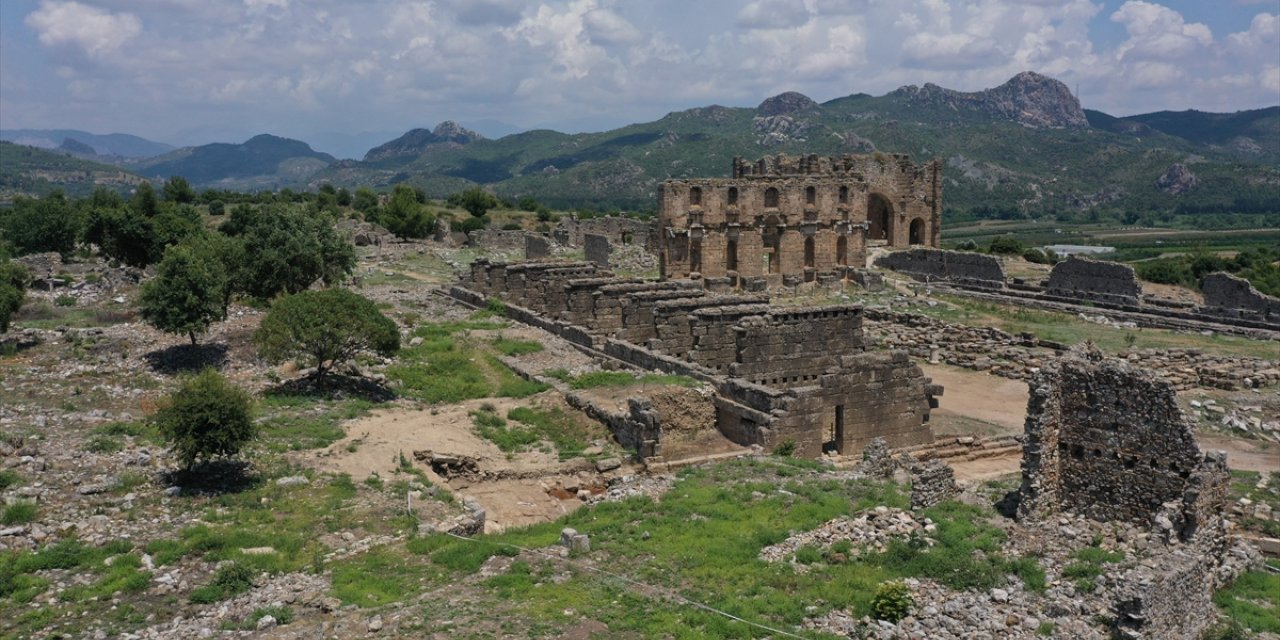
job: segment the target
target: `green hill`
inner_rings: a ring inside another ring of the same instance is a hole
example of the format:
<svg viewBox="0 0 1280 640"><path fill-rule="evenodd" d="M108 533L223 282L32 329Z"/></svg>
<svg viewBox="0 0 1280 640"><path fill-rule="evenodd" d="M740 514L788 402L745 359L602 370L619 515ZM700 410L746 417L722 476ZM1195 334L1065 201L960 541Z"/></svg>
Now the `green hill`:
<svg viewBox="0 0 1280 640"><path fill-rule="evenodd" d="M145 180L141 177L123 170L118 167L82 159L63 153L44 150L0 140L0 200L10 200L17 195L43 195L59 188L74 196L85 196L98 185L120 190L131 188Z"/></svg>
<svg viewBox="0 0 1280 640"><path fill-rule="evenodd" d="M195 186L250 190L285 186L306 180L309 176L335 162L335 158L331 155L315 151L305 142L263 134L254 137L241 144L218 143L179 149L163 155L132 164L131 168L143 176L160 179L181 175Z"/></svg>
<svg viewBox="0 0 1280 640"><path fill-rule="evenodd" d="M438 197L473 184L484 184L505 197L531 196L552 205L653 209L659 182L669 178L728 175L734 155L755 158L770 154L904 152L919 160L937 157L945 159L945 201L950 209L999 208L1038 212L1103 208L1146 211L1172 209L1229 210L1238 205L1280 211L1280 169L1268 154L1246 156L1225 145L1242 131L1261 145L1273 139L1277 109L1260 111L1256 116L1206 114L1173 120L1142 116L1121 119L1083 110L1062 82L1027 72L994 89L966 94L931 85L904 87L879 98L860 93L819 104L798 93L770 97L755 109L712 106L671 113L657 121L635 124L606 132L568 135L550 131L531 131L494 140L474 139L458 144L391 145L415 153L370 153L371 162L344 161L312 176L308 182L384 187L406 181ZM1197 182L1176 196L1155 183L1174 164L1184 165Z"/></svg>

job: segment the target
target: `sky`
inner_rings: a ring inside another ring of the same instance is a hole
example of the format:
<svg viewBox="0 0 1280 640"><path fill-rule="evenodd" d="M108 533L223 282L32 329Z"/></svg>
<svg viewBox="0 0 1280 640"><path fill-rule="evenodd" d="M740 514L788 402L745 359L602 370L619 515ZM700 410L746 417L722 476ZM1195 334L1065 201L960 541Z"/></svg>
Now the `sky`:
<svg viewBox="0 0 1280 640"><path fill-rule="evenodd" d="M1234 111L1280 104L1280 0L624 0L432 0L3 0L0 4L0 128L76 128L98 133L124 132L178 145L240 141L263 132L306 140L318 148L348 157L408 130L454 119L492 133L543 126L569 132L600 130L660 118L668 112L712 104L749 107L783 91L796 90L820 101L862 92L879 95L904 85L931 83L967 92L997 86L1023 70L1036 71L1064 81L1087 107L1120 116L1162 110Z"/></svg>

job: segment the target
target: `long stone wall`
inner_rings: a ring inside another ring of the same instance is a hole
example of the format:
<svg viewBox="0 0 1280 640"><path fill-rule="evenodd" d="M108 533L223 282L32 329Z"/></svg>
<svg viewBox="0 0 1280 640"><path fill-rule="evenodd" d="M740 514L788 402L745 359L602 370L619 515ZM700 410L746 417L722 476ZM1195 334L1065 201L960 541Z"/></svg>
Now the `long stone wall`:
<svg viewBox="0 0 1280 640"><path fill-rule="evenodd" d="M1046 288L1049 295L1057 297L1078 300L1090 300L1135 307L1141 304L1141 288L1133 268L1120 263L1090 260L1073 256L1053 267Z"/></svg>
<svg viewBox="0 0 1280 640"><path fill-rule="evenodd" d="M1218 272L1206 275L1202 283L1205 302L1201 312L1233 318L1240 318L1280 324L1280 299L1262 294L1247 280L1226 273Z"/></svg>
<svg viewBox="0 0 1280 640"><path fill-rule="evenodd" d="M862 307L854 306L772 309L764 295L713 295L693 283L626 281L588 263L553 262L497 264L479 259L451 294L474 305L491 296L506 301L508 314L635 366L695 376L716 385L717 427L736 443L774 448L790 440L800 456L817 457L828 451L853 456L878 435L897 448L932 442L928 419L942 388L930 382L904 352L866 352L862 329ZM656 433L652 424L641 430L646 434Z"/></svg>
<svg viewBox="0 0 1280 640"><path fill-rule="evenodd" d="M905 251L891 252L876 259L876 266L908 274L918 281L932 282L939 281L974 287L998 289L1004 287L1006 274L1000 261L997 257L977 253L918 248Z"/></svg>
<svg viewBox="0 0 1280 640"><path fill-rule="evenodd" d="M639 245L652 252L657 252L657 243L654 236L654 224L650 221L614 216L604 216L596 218L581 219L570 217L562 219L552 231L552 235L560 244L577 247L585 245L585 234L602 235L615 245Z"/></svg>

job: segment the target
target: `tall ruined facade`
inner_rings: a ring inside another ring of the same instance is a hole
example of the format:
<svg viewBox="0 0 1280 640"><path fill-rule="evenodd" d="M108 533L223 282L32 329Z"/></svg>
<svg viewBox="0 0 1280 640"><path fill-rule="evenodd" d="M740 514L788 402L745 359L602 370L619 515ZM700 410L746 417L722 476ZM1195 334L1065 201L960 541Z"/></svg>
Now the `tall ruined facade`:
<svg viewBox="0 0 1280 640"><path fill-rule="evenodd" d="M728 285L757 291L769 287L843 278L848 269L864 267L867 244L884 244L891 247L939 246L942 203L941 160L915 165L907 155L878 153L866 155L818 156L770 156L753 163L735 157L731 179L685 179L664 181L659 193L659 246L661 274L664 279L700 278L729 280Z"/></svg>

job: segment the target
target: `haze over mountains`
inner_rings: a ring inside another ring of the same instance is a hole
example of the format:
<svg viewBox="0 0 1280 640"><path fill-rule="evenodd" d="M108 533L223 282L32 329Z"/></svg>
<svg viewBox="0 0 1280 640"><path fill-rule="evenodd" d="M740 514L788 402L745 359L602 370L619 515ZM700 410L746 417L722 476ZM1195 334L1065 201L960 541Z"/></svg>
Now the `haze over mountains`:
<svg viewBox="0 0 1280 640"><path fill-rule="evenodd" d="M958 92L931 84L903 87L880 97L857 93L820 104L794 91L769 98L753 109L713 105L671 113L658 120L597 133L567 134L549 130L526 131L494 139L452 122L414 130L369 149L360 160L338 160L296 140L261 134L241 144L216 144L172 150L145 158L133 157L95 137L65 136L82 146L56 144L73 155L114 164L139 176L156 179L180 174L197 186L235 189L314 188L323 183L381 188L405 181L438 197L478 183L504 196L531 196L554 206L652 208L658 183L667 178L725 175L733 156L757 157L775 153L907 153L918 159L940 157L946 160L946 203L954 208L1016 204L1029 212L1106 206L1151 209L1188 203L1211 207L1280 199L1280 106L1231 114L1160 112L1119 118L1082 108L1065 84L1029 71L984 92ZM1177 189L1157 188L1157 182L1175 166L1196 178ZM22 132L29 141L40 132Z"/></svg>

